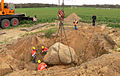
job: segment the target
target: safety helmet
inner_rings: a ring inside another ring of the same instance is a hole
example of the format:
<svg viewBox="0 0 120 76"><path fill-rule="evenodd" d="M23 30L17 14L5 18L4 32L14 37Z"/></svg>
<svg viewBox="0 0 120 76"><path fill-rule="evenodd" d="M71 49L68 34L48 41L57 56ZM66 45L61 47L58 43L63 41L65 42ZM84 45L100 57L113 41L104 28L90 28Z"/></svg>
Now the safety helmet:
<svg viewBox="0 0 120 76"><path fill-rule="evenodd" d="M41 60L38 60L38 63L41 63Z"/></svg>
<svg viewBox="0 0 120 76"><path fill-rule="evenodd" d="M31 48L35 50L35 47L33 47Z"/></svg>
<svg viewBox="0 0 120 76"><path fill-rule="evenodd" d="M42 49L44 49L44 46L42 46Z"/></svg>

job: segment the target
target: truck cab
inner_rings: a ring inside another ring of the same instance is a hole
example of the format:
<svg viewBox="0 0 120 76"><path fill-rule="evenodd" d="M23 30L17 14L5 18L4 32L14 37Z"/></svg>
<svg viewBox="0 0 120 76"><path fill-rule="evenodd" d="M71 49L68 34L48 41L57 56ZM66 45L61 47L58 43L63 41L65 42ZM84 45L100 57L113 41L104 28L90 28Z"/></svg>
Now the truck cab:
<svg viewBox="0 0 120 76"><path fill-rule="evenodd" d="M2 3L0 3L0 15L13 15L15 12L15 7L13 3L5 3L2 5L1 6ZM4 7L3 8L3 6L4 6Z"/></svg>

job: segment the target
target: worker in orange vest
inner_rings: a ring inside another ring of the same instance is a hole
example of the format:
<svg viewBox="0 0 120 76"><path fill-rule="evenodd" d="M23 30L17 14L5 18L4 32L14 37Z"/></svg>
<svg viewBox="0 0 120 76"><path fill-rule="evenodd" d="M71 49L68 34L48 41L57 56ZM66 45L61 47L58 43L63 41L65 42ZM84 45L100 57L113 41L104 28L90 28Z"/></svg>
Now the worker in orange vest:
<svg viewBox="0 0 120 76"><path fill-rule="evenodd" d="M78 21L75 19L74 23L73 21L75 29L76 30L78 30L77 25L78 27Z"/></svg>
<svg viewBox="0 0 120 76"><path fill-rule="evenodd" d="M38 59L38 71L41 71L47 68L47 65L43 62L41 63L40 59L39 61Z"/></svg>
<svg viewBox="0 0 120 76"><path fill-rule="evenodd" d="M32 51L31 51L33 59L33 61L32 59L33 63L36 63L36 51L35 47L32 47Z"/></svg>
<svg viewBox="0 0 120 76"><path fill-rule="evenodd" d="M47 54L48 48L47 48L43 46L42 47L42 52L45 52L45 56Z"/></svg>

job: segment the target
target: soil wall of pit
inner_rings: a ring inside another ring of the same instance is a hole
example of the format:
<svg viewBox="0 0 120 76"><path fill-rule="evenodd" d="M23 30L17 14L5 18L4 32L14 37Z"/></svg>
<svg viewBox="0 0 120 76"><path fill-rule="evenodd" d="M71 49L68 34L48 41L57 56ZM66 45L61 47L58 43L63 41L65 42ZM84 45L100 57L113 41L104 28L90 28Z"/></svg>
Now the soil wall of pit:
<svg viewBox="0 0 120 76"><path fill-rule="evenodd" d="M67 41L66 39L64 35L63 35L62 39L62 43L63 43L73 48L75 51L77 55L79 61L78 64L79 65L84 62L85 62L94 58L96 58L102 55L103 54L105 54L109 52L106 50L113 49L116 44L115 43L110 37L102 33L99 32L103 31L98 27L96 29L92 28L90 30L86 30L90 28L89 27L87 28L85 27L78 30L79 31L71 30L71 28L66 28ZM32 46L35 46L37 50L38 54L37 57L38 55L37 59L41 59L42 60L44 56L44 55L41 51L41 46L43 45L49 48L49 47L55 43L60 41L60 37L58 36L59 37L53 36L50 37L52 38L47 38L44 36L39 35L41 34L37 34L35 35L29 36L18 40L18 41L12 44L7 46L7 49L14 51L15 54L12 54L10 55L16 59L24 61L27 63L31 61L31 51Z"/></svg>

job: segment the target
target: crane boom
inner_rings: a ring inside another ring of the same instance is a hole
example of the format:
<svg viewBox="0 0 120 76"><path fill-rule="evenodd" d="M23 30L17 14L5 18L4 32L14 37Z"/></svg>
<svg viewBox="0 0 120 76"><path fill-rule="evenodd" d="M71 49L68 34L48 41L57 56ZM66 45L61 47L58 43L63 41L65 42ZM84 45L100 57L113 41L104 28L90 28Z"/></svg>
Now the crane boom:
<svg viewBox="0 0 120 76"><path fill-rule="evenodd" d="M62 7L63 5L63 11L64 9L64 0L63 0Z"/></svg>
<svg viewBox="0 0 120 76"><path fill-rule="evenodd" d="M1 11L5 10L4 9L4 0L1 0Z"/></svg>
<svg viewBox="0 0 120 76"><path fill-rule="evenodd" d="M13 3L4 3L4 0L1 0L1 1L0 5L1 3L0 8L0 15L13 15L15 11L15 7Z"/></svg>

